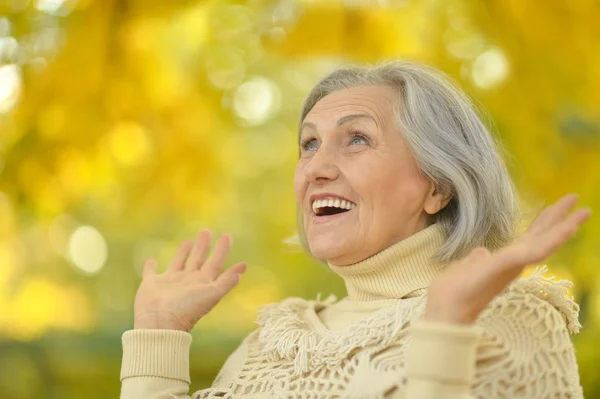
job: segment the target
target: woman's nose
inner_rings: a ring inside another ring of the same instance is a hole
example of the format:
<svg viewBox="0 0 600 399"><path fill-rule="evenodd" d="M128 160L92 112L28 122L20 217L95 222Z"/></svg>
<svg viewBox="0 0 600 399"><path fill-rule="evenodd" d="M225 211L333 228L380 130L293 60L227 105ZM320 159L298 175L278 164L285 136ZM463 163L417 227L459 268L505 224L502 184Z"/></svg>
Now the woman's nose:
<svg viewBox="0 0 600 399"><path fill-rule="evenodd" d="M325 149L326 148L320 147L312 157L305 167L305 175L307 180L313 183L321 183L337 179L339 175L339 169L336 163L335 155Z"/></svg>

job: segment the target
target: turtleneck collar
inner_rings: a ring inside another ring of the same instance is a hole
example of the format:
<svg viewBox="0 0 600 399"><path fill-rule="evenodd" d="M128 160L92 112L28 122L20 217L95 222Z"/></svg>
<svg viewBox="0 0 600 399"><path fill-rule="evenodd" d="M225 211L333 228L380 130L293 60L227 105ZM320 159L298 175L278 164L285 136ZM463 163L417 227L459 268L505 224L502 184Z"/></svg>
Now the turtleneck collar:
<svg viewBox="0 0 600 399"><path fill-rule="evenodd" d="M445 234L443 228L437 222L374 255L364 260L354 264L343 266L338 266L328 263L330 269L339 275L344 279L350 300L363 301L411 297L423 294L435 277L439 275L444 265L433 262L429 259L445 241Z"/></svg>

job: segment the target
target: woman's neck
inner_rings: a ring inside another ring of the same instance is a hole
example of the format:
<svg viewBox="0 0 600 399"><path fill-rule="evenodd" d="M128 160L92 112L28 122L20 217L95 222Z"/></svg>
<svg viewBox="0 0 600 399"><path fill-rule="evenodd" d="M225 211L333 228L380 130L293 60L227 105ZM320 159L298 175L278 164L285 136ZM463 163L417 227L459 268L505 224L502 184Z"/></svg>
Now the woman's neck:
<svg viewBox="0 0 600 399"><path fill-rule="evenodd" d="M445 241L445 234L442 226L436 223L431 225L407 238L360 262L344 266L337 266L329 263L329 267L344 279L350 300L363 301L410 297L420 295L425 292L433 280L443 269L444 265L432 261L431 258Z"/></svg>

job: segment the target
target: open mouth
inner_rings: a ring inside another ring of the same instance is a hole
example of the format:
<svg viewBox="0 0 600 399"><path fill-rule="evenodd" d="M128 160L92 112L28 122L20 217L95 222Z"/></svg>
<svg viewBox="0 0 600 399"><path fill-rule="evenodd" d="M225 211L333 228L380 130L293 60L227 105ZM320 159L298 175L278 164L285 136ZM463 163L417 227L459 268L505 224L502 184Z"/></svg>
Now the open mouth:
<svg viewBox="0 0 600 399"><path fill-rule="evenodd" d="M332 198L324 198L326 199L315 200L312 205L312 208L315 215L319 217L322 216L326 216L335 215L348 212L356 207L356 204L349 201Z"/></svg>
<svg viewBox="0 0 600 399"><path fill-rule="evenodd" d="M327 207L320 208L317 210L316 215L319 216L325 216L338 214L347 212L350 210L348 209L344 209L325 206Z"/></svg>

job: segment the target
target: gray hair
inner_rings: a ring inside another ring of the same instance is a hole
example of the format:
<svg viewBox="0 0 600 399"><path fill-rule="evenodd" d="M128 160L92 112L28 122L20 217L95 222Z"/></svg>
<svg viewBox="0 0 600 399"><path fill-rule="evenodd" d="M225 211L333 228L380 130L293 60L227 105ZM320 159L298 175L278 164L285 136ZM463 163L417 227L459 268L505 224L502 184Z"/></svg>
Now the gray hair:
<svg viewBox="0 0 600 399"><path fill-rule="evenodd" d="M434 261L444 263L459 259L467 255L474 247L483 246L492 251L504 246L514 239L520 212L517 191L500 153L503 148L492 136L482 121L473 103L445 74L428 66L414 62L394 61L371 66L344 66L335 70L320 80L305 99L299 122L299 129L306 116L319 100L333 92L363 85L388 85L398 93L398 102L394 104L396 124L412 153L421 172L440 189L453 197L444 209L431 216L430 222L441 224L446 236L446 241L434 256ZM297 207L297 225L300 242L305 250L310 253L303 226L302 209Z"/></svg>

